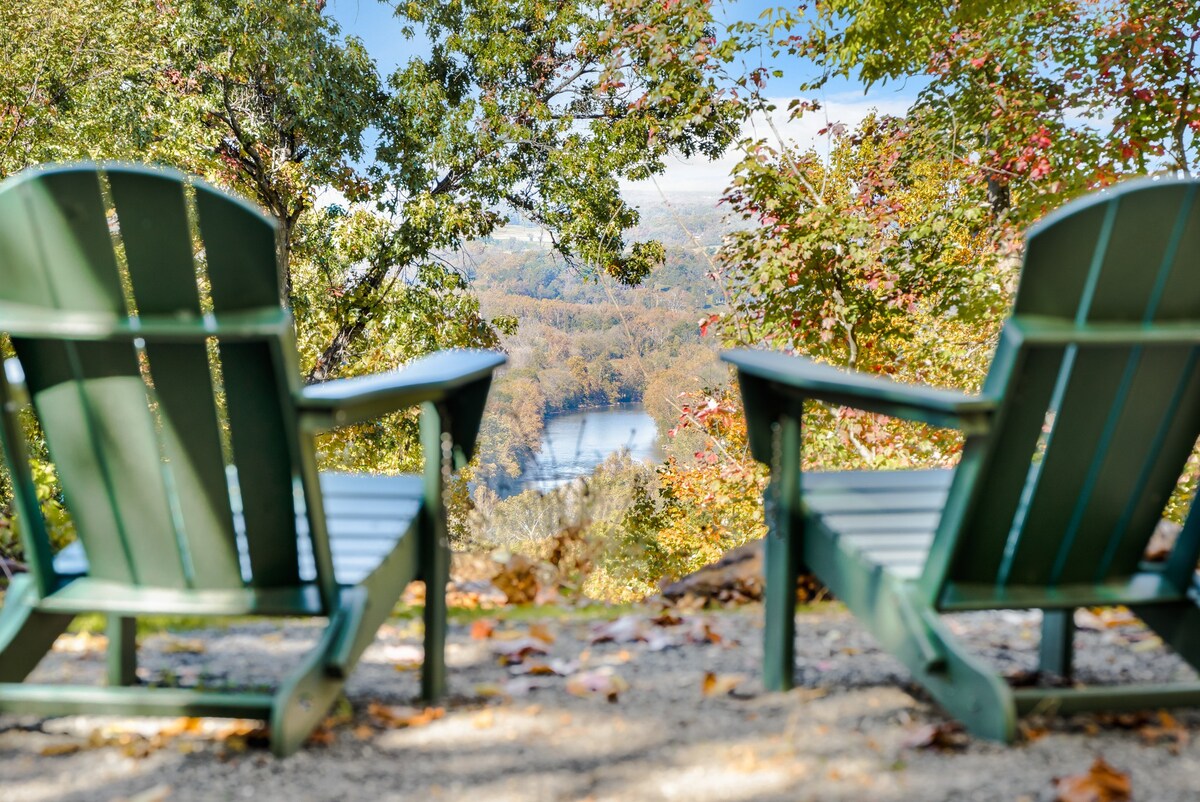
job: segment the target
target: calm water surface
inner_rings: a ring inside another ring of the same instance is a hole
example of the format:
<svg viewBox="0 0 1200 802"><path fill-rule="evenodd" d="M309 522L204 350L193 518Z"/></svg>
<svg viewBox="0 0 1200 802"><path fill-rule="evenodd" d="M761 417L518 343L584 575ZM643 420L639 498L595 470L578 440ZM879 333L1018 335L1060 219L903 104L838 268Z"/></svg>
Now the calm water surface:
<svg viewBox="0 0 1200 802"><path fill-rule="evenodd" d="M533 463L527 466L521 481L522 488L545 491L581 476L589 475L611 453L627 448L635 460L656 462L661 459L656 423L640 404L625 404L551 415L546 420L541 447Z"/></svg>

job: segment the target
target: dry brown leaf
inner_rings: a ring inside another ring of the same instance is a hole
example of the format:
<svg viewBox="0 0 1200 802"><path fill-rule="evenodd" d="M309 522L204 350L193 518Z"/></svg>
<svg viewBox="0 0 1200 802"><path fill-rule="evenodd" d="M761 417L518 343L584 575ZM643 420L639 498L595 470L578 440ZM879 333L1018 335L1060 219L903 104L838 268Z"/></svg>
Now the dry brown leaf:
<svg viewBox="0 0 1200 802"><path fill-rule="evenodd" d="M1047 735L1049 731L1047 728L1038 726L1024 722L1018 722L1018 726L1021 738L1025 741L1030 743L1039 740Z"/></svg>
<svg viewBox="0 0 1200 802"><path fill-rule="evenodd" d="M416 707L385 705L373 702L368 707L368 714L382 725L392 728L402 728L423 726L443 717L446 709L439 707L414 708Z"/></svg>
<svg viewBox="0 0 1200 802"><path fill-rule="evenodd" d="M968 742L968 738L959 723L950 721L926 725L917 728L904 738L901 744L902 748L914 748L948 750L964 749Z"/></svg>
<svg viewBox="0 0 1200 802"><path fill-rule="evenodd" d="M333 730L322 724L312 731L306 741L308 745L330 746L336 741L336 736Z"/></svg>
<svg viewBox="0 0 1200 802"><path fill-rule="evenodd" d="M83 745L75 740L70 742L62 742L50 744L39 749L39 754L46 757L61 756L77 753L83 749Z"/></svg>
<svg viewBox="0 0 1200 802"><path fill-rule="evenodd" d="M355 738L362 741L371 739L375 734L374 728L367 724L359 724L352 731Z"/></svg>
<svg viewBox="0 0 1200 802"><path fill-rule="evenodd" d="M1055 802L1125 802L1132 798L1132 788L1129 775L1114 768L1101 757L1097 757L1087 773L1054 779Z"/></svg>
<svg viewBox="0 0 1200 802"><path fill-rule="evenodd" d="M495 645L494 650L503 665L514 665L523 662L526 657L538 655L546 655L547 651L543 642L533 638L525 637L509 642Z"/></svg>
<svg viewBox="0 0 1200 802"><path fill-rule="evenodd" d="M66 634L59 636L53 645L52 650L58 652L78 653L106 651L108 642L107 637L83 631L75 634Z"/></svg>
<svg viewBox="0 0 1200 802"><path fill-rule="evenodd" d="M626 615L612 621L606 622L594 628L591 637L591 643L595 644L607 642L624 643L643 641L647 639L647 626L645 621L636 615Z"/></svg>
<svg viewBox="0 0 1200 802"><path fill-rule="evenodd" d="M1139 734L1146 743L1152 745L1165 743L1168 751L1174 754L1179 754L1190 741L1190 734L1172 715L1165 711L1158 711L1158 724L1147 724L1138 730Z"/></svg>
<svg viewBox="0 0 1200 802"><path fill-rule="evenodd" d="M738 687L746 678L741 675L718 675L711 672L706 672L702 681L702 692L704 696L719 696L728 695Z"/></svg>
<svg viewBox="0 0 1200 802"><path fill-rule="evenodd" d="M529 626L529 636L548 644L553 644L556 639L555 635L550 631L546 625L539 623L535 623Z"/></svg>
<svg viewBox="0 0 1200 802"><path fill-rule="evenodd" d="M166 653L177 654L203 654L206 650L206 645L201 639L180 639L174 638L169 640L162 646L162 650Z"/></svg>
<svg viewBox="0 0 1200 802"><path fill-rule="evenodd" d="M567 679L566 688L569 693L582 697L589 697L602 696L610 702L618 701L619 694L629 688L628 682L610 670L602 668L594 671L582 672Z"/></svg>
<svg viewBox="0 0 1200 802"><path fill-rule="evenodd" d="M479 683L474 686L474 694L479 697L484 698L490 698L504 695L504 691L501 686L495 683Z"/></svg>
<svg viewBox="0 0 1200 802"><path fill-rule="evenodd" d="M707 643L720 644L723 640L721 636L713 630L709 622L698 620L691 627L687 638L690 643L700 644Z"/></svg>
<svg viewBox="0 0 1200 802"><path fill-rule="evenodd" d="M470 635L473 640L485 640L491 638L495 630L496 622L492 619L478 619L471 623Z"/></svg>

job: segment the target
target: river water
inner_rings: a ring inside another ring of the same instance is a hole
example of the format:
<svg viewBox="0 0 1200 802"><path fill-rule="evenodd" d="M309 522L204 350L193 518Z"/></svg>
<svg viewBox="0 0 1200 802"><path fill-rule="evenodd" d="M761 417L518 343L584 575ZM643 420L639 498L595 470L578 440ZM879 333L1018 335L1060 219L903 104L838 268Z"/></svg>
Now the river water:
<svg viewBox="0 0 1200 802"><path fill-rule="evenodd" d="M624 404L555 414L547 417L540 449L532 463L527 466L520 480L521 488L545 491L578 477L588 475L613 452L627 449L635 460L658 462L661 458L657 428L653 419L640 404Z"/></svg>

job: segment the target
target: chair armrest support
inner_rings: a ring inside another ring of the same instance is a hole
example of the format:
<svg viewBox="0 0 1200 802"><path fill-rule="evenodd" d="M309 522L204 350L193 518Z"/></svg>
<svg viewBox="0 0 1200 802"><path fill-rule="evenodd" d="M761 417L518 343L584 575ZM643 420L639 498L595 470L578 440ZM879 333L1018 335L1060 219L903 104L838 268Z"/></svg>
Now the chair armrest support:
<svg viewBox="0 0 1200 802"><path fill-rule="evenodd" d="M744 349L724 352L720 358L736 366L748 415L771 422L782 414L798 414L804 400L814 400L948 428L957 428L970 435L987 433L996 401L986 396L971 396L955 391L899 383L885 377L843 371L800 357L773 352ZM769 447L765 434L751 432L751 446L757 459L769 458Z"/></svg>
<svg viewBox="0 0 1200 802"><path fill-rule="evenodd" d="M303 387L294 394L294 400L303 428L314 433L357 423L425 402L446 403L464 394L473 394L482 381L482 393L486 395L487 386L495 369L507 361L503 355L495 352L478 350L449 350L435 353L417 360L396 371L369 376L335 380Z"/></svg>

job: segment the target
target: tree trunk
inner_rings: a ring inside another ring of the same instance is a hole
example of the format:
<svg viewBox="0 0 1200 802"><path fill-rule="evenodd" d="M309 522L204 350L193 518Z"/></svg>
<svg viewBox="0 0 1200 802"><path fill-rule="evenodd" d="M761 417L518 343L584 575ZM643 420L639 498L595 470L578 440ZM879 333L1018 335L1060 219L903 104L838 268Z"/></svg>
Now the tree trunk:
<svg viewBox="0 0 1200 802"><path fill-rule="evenodd" d="M333 372L344 360L350 345L357 337L364 327L365 318L361 317L354 323L343 324L331 340L305 378L306 383L311 384L326 381L330 378Z"/></svg>
<svg viewBox="0 0 1200 802"><path fill-rule="evenodd" d="M994 217L999 217L1002 213L1010 208L1011 204L1010 188L1007 183L1000 180L994 177L989 177L987 181L987 193L992 212Z"/></svg>

